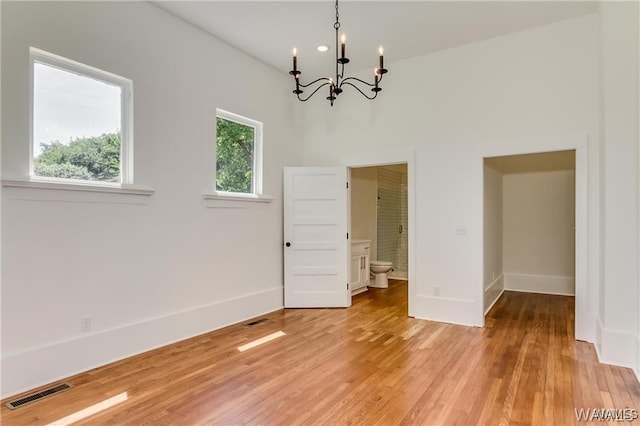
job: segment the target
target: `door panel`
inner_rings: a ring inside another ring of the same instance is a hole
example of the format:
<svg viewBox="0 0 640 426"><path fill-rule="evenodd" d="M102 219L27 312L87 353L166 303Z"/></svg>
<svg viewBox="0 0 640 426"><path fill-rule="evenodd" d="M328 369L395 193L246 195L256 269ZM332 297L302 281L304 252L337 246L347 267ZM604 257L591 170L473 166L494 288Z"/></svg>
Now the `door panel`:
<svg viewBox="0 0 640 426"><path fill-rule="evenodd" d="M284 169L284 236L285 244L284 251L285 307L291 308L302 307L345 307L351 304L350 292L347 288L348 277L347 222L347 209L346 168L324 167L289 167Z"/></svg>

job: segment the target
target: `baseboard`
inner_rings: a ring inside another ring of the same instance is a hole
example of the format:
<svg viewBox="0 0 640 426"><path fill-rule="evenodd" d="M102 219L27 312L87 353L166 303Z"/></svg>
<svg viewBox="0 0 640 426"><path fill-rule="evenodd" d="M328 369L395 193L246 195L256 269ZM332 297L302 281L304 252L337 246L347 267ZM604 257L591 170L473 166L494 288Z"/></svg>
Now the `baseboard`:
<svg viewBox="0 0 640 426"><path fill-rule="evenodd" d="M485 316L501 296L504 291L504 275L500 273L500 276L484 289L483 306L489 306L484 311Z"/></svg>
<svg viewBox="0 0 640 426"><path fill-rule="evenodd" d="M504 293L504 288L502 288L499 293L498 295L493 301L489 307L485 310L484 315L486 316L488 313L498 301Z"/></svg>
<svg viewBox="0 0 640 426"><path fill-rule="evenodd" d="M358 289L352 291L351 295L354 296L365 292L368 291L368 287L366 286L365 286Z"/></svg>
<svg viewBox="0 0 640 426"><path fill-rule="evenodd" d="M638 373L638 360L640 356L640 341L636 335L632 333L604 328L599 318L597 321L597 331L600 338L600 343L596 342L596 353L601 363L614 365L629 368L635 372L636 376L640 376Z"/></svg>
<svg viewBox="0 0 640 426"><path fill-rule="evenodd" d="M404 271L392 271L388 276L389 279L404 280L408 280L408 272Z"/></svg>
<svg viewBox="0 0 640 426"><path fill-rule="evenodd" d="M1 399L13 395L119 360L211 331L283 308L283 291L282 286L218 302L209 305L93 334L83 337L18 353L3 355L2 360Z"/></svg>
<svg viewBox="0 0 640 426"><path fill-rule="evenodd" d="M527 292L558 295L575 296L575 277L552 276L528 274L508 273L504 273L504 286L505 290L512 291Z"/></svg>
<svg viewBox="0 0 640 426"><path fill-rule="evenodd" d="M444 297L428 296L416 295L415 302L412 307L412 313L415 318L454 324L461 325L482 327L484 323L478 323L478 318L473 314L477 312L475 301L466 299L460 299Z"/></svg>

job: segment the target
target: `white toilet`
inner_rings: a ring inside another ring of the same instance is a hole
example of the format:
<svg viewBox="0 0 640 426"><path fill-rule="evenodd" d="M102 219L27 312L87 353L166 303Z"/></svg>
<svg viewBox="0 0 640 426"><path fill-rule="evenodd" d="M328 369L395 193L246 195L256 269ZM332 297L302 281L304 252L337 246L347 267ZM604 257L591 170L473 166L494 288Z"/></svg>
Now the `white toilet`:
<svg viewBox="0 0 640 426"><path fill-rule="evenodd" d="M375 278L373 283L369 285L369 287L382 288L388 288L388 274L391 270L393 266L392 262L376 260L372 260L370 263L370 269L372 274L374 274Z"/></svg>

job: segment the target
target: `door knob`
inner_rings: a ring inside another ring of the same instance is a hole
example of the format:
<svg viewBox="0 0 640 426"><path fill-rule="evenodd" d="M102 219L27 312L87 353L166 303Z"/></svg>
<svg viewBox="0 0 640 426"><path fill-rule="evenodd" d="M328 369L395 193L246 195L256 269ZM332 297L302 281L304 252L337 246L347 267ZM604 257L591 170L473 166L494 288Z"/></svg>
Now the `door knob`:
<svg viewBox="0 0 640 426"><path fill-rule="evenodd" d="M285 246L286 244L286 247L290 247L291 245L291 243L290 242L286 242Z"/></svg>

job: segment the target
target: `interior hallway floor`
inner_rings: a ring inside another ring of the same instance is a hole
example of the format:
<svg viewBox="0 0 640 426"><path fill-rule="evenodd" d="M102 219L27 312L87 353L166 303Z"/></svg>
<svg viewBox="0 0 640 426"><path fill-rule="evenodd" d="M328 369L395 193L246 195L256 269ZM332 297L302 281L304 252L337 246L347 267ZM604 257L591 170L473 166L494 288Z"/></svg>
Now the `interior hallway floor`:
<svg viewBox="0 0 640 426"><path fill-rule="evenodd" d="M251 327L235 325L124 360L69 378L72 389L12 411L2 406L2 425L47 424L121 394L126 400L82 420L78 424L219 425L254 424L268 425L351 424L372 425L525 424L564 425L576 423L574 408L640 408L640 386L631 370L598 363L592 344L574 341L574 301L572 297L506 292L488 314L485 329L419 320L407 317L407 281L392 281L388 289L372 289L354 298L350 309L284 309L264 316L269 320ZM236 347L281 330L287 335L241 353Z"/></svg>

